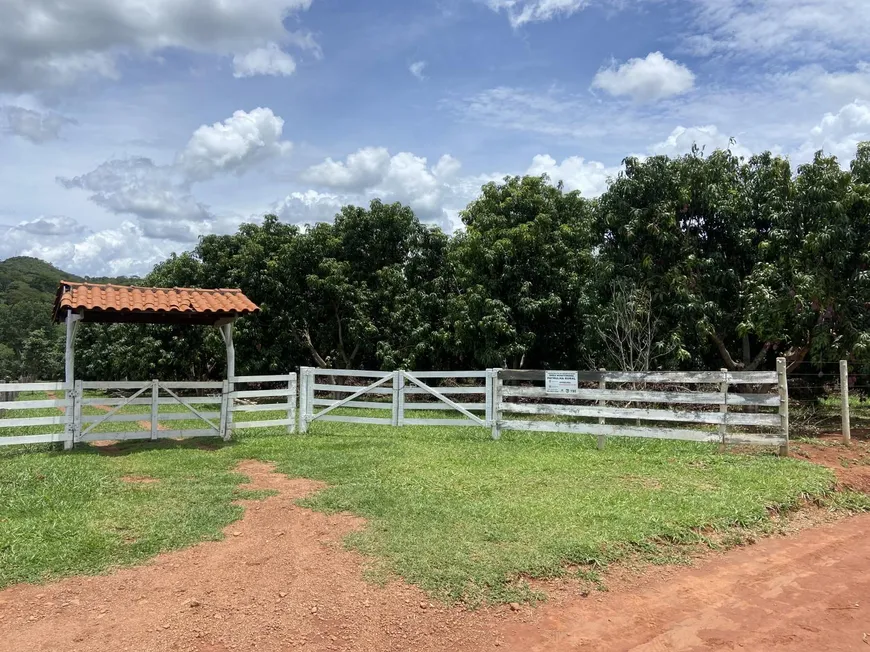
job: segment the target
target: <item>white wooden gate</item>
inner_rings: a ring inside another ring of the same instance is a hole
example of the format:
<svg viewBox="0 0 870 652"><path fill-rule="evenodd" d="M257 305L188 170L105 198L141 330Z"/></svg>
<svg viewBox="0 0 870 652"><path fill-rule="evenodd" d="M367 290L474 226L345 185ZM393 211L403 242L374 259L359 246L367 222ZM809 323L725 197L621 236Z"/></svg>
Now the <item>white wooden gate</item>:
<svg viewBox="0 0 870 652"><path fill-rule="evenodd" d="M494 380L493 370L486 371L422 372L398 371L400 381L399 388L398 425L476 426L490 427L492 418L492 384ZM405 415L406 410L445 411L457 412L466 418L409 418ZM446 379L483 379L484 385L472 385L444 384ZM406 396L414 397L422 395L434 398L435 402L408 401ZM473 402L462 399L471 396L481 397ZM473 412L483 412L482 416ZM448 395L456 397L455 401Z"/></svg>
<svg viewBox="0 0 870 652"><path fill-rule="evenodd" d="M410 372L402 370L391 372L304 368L300 372L300 431L305 432L313 421L336 422L396 426L428 425L451 426L490 426L493 412L492 389L497 370L475 371L444 371ZM334 414L339 408L361 409L382 412L383 416L365 416L353 414ZM423 411L449 413L443 418L408 416ZM455 418L446 418L451 412Z"/></svg>
<svg viewBox="0 0 870 652"><path fill-rule="evenodd" d="M226 437L225 417L228 382L168 382L153 380L124 382L76 381L75 429L77 442L204 437ZM84 396L87 390L134 392L128 396L117 398ZM198 390L206 395L194 396L180 396L181 390ZM208 410L213 405L218 407L218 411ZM160 406L172 406L162 410Z"/></svg>

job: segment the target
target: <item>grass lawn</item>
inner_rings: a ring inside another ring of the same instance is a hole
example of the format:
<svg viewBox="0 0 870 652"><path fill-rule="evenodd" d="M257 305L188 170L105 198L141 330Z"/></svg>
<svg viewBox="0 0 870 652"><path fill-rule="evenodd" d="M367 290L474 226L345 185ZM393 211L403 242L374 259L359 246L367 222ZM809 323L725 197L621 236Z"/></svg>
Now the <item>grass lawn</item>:
<svg viewBox="0 0 870 652"><path fill-rule="evenodd" d="M82 446L71 453L0 448L0 585L101 571L204 540L221 538L221 529L241 516L242 508L233 504L244 478L232 471L239 460L256 459L275 462L283 474L326 481L331 487L303 502L311 508L327 511L347 510L369 519L369 528L348 538L348 544L370 555L374 574L396 573L445 601L504 601L531 597L521 578L559 576L569 564L603 564L652 543L698 542L700 529L726 529L736 525L761 530L771 521L769 509L796 506L806 496L825 496L834 484L830 471L801 461L762 453L749 455L719 454L712 446L693 443L610 439L604 451L596 450L593 436L505 432L501 441L491 442L487 428L409 427L401 429L316 422L308 435L288 435L280 429L242 432L229 444L211 439L217 450L203 450L191 441L132 442L119 445L124 454L109 456L96 447ZM126 483L122 476L153 476L155 483Z"/></svg>

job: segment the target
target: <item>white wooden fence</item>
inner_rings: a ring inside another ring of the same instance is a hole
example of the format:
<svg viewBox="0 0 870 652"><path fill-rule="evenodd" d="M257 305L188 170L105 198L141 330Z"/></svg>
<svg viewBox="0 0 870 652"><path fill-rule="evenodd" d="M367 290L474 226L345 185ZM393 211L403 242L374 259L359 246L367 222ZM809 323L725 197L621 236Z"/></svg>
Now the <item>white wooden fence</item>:
<svg viewBox="0 0 870 652"><path fill-rule="evenodd" d="M299 431L306 432L314 421L394 426L477 426L490 428L493 439L510 430L596 434L602 447L607 436L627 436L734 444L775 445L788 452L788 395L784 359L773 372L568 372L573 385L548 392L545 383L549 372L520 370L395 372L302 368L299 380ZM0 384L0 392L65 393L64 398L35 398L0 403L0 445L63 442L67 448L78 442L199 437L230 437L233 431L251 428L280 427L295 432L297 375L236 376L224 382L76 382L71 389L63 383ZM17 410L46 410L45 416L20 416Z"/></svg>
<svg viewBox="0 0 870 652"><path fill-rule="evenodd" d="M494 439L507 430L585 433L599 436L599 448L607 436L625 436L683 440L728 444L777 445L787 454L788 438L788 400L784 360L778 360L778 372L576 372L577 387L566 392L549 393L544 385L547 372L500 370L494 389L495 414L492 429ZM674 424L687 424L691 427L675 428Z"/></svg>
<svg viewBox="0 0 870 652"><path fill-rule="evenodd" d="M281 426L295 432L296 414L296 373L277 376L258 376L236 377L231 381L215 382L120 381L114 382L76 381L71 389L64 383L40 383L0 384L0 392L49 394L64 393L64 398L37 398L0 402L0 446L62 442L67 449L80 442L175 439L198 437L221 437L228 441L233 430ZM19 412L37 409L50 414L45 416L18 416ZM234 418L237 413L256 414L243 422ZM271 412L277 412L281 418L272 418ZM43 428L53 432L32 432ZM237 384L248 388L236 391ZM278 384L276 389L263 387Z"/></svg>

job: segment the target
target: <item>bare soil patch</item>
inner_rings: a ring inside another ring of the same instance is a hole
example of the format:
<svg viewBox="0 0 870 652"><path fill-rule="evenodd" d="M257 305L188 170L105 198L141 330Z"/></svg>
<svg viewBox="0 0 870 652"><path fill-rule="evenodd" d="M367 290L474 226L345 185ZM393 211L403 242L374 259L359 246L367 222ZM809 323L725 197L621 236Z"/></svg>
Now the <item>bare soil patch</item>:
<svg viewBox="0 0 870 652"><path fill-rule="evenodd" d="M143 566L96 577L77 577L42 586L19 585L0 592L0 651L185 651L196 652L322 650L562 651L567 650L861 650L870 620L870 514L802 531L790 538L775 537L725 553L705 556L695 567L660 567L608 576L609 592L580 591L577 584L562 582L547 587L551 599L541 606L500 606L474 611L434 604L421 591L398 580L379 588L364 579L365 558L342 545L344 535L365 525L361 519L347 514L324 515L297 506L294 501L322 487L319 483L279 475L263 462L244 462L238 469L252 479L246 489L274 489L279 493L262 501L244 501L246 516L226 529L226 539L163 555Z"/></svg>
<svg viewBox="0 0 870 652"><path fill-rule="evenodd" d="M848 446L841 443L839 434L820 437L817 443L798 445L795 449L795 455L832 469L835 473L839 482L842 487L865 493L870 493L870 442L864 437L854 437Z"/></svg>

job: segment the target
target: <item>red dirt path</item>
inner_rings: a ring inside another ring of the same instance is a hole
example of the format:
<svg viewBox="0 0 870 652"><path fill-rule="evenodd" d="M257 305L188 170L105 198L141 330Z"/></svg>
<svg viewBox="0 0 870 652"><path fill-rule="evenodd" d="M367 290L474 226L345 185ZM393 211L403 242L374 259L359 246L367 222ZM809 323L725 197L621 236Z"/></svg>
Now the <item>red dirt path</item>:
<svg viewBox="0 0 870 652"><path fill-rule="evenodd" d="M870 649L870 515L858 516L703 559L693 568L653 569L641 577L620 582L619 590L582 597L567 584L557 588L550 601L539 607L500 607L473 612L431 604L420 591L397 580L380 589L363 579L364 558L340 545L343 535L364 523L351 515L323 515L295 506L294 500L318 488L316 482L286 479L262 463L246 462L239 469L251 477L251 487L277 489L281 494L262 501L248 501L245 518L226 529L226 541L206 543L158 557L147 565L97 577L76 577L43 586L18 585L0 592L0 652L79 651L179 651L202 652L311 650L440 650L461 651L668 650L835 651Z"/></svg>

